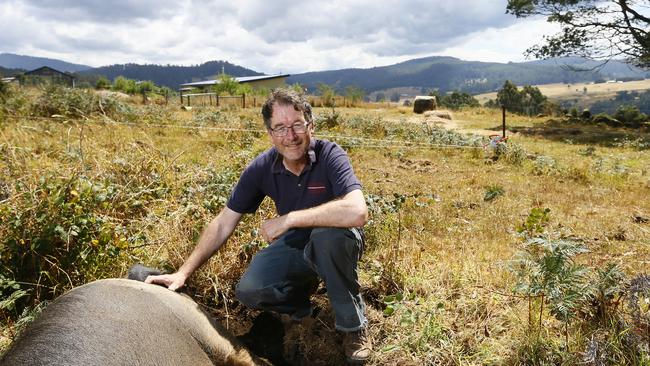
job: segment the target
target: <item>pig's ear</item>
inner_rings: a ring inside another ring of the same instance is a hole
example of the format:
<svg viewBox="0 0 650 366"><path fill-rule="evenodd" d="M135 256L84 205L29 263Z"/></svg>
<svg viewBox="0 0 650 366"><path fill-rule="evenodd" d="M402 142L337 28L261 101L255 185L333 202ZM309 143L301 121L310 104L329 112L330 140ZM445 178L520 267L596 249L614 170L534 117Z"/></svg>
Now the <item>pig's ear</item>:
<svg viewBox="0 0 650 366"><path fill-rule="evenodd" d="M144 265L139 263L132 266L129 270L127 278L131 280L135 280L137 281L144 282L146 278L150 275L160 275L164 273L157 269L144 266Z"/></svg>

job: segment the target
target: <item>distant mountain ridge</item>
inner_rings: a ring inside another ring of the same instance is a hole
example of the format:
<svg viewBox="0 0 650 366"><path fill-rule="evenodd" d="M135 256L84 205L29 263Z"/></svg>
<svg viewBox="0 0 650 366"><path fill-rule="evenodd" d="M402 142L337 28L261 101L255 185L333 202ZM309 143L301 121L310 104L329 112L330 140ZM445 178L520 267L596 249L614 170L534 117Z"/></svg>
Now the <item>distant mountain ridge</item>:
<svg viewBox="0 0 650 366"><path fill-rule="evenodd" d="M605 62L576 57L563 57L561 58L557 58L545 60L538 60L525 62L529 64L549 66L557 66L568 69L579 70L587 70L592 69L597 71L603 75L614 79L615 78L644 77L649 72L627 63L615 60Z"/></svg>
<svg viewBox="0 0 650 366"><path fill-rule="evenodd" d="M576 58L570 58L512 63L506 63L467 61L452 57L434 56L414 59L391 65L368 68L355 68L332 70L295 74L288 78L288 83L299 83L308 88L309 92L314 92L320 83L331 85L340 93L344 93L347 86L358 86L368 94L407 89L423 93L433 89L443 92L458 90L474 94L498 90L507 79L518 85L533 85L563 82L567 83L586 82L625 77L650 78L650 72L634 68L619 61L612 61L601 67L585 71L575 71L565 65L572 65L582 69L591 69L598 64L593 61ZM94 85L101 74L111 80L119 76L140 80L151 80L157 84L175 89L183 83L213 78L223 71L232 76L256 76L265 74L224 61L210 61L199 65L187 66L144 64L126 64L105 66L96 68L68 63L64 61L3 53L0 57L0 66L11 70L0 69L0 73L7 74L15 73L17 68L28 70L43 66L49 66L62 71L68 71L75 67L79 84Z"/></svg>
<svg viewBox="0 0 650 366"><path fill-rule="evenodd" d="M63 72L76 72L86 70L91 68L90 66L71 63L55 59L41 57L37 57L13 54L11 53L0 53L0 66L4 68L15 69L22 69L27 71L35 69L43 66L47 66Z"/></svg>
<svg viewBox="0 0 650 366"><path fill-rule="evenodd" d="M301 83L313 91L320 82L331 85L341 92L349 85L359 86L368 93L402 87L421 88L423 93L428 89L437 89L442 92L457 90L465 91L469 93L480 93L499 89L507 79L518 85L531 85L561 82L568 83L593 81L611 77L603 69L577 72L561 66L542 63L538 64L530 62L518 63L505 63L466 61L451 57L435 56L410 60L392 65L362 69L347 69L315 72L293 75L288 79L289 83ZM622 72L621 67L617 67L617 75L631 77L650 76L648 72L644 74L637 71ZM612 67L617 62L612 62Z"/></svg>

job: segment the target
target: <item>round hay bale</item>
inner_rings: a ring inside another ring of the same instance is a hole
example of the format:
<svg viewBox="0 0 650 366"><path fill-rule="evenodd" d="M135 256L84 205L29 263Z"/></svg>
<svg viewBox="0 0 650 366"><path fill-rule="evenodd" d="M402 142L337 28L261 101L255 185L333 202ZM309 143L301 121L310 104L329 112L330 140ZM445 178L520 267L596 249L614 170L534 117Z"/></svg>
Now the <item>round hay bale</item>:
<svg viewBox="0 0 650 366"><path fill-rule="evenodd" d="M433 96L416 96L416 97L413 103L413 109L414 113L421 114L429 110L434 110L436 107L436 98Z"/></svg>
<svg viewBox="0 0 650 366"><path fill-rule="evenodd" d="M443 119L452 120L453 120L453 116L451 112L447 110L434 110L432 111L428 111L424 113L425 117L435 117Z"/></svg>

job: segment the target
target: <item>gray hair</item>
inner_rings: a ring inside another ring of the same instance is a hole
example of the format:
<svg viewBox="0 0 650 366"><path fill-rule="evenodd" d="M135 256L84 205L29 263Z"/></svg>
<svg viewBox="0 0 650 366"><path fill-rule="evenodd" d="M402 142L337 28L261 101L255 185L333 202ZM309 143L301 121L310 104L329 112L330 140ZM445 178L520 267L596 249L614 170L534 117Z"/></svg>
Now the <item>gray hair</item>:
<svg viewBox="0 0 650 366"><path fill-rule="evenodd" d="M293 106L295 110L303 112L305 120L309 123L313 122L312 108L304 96L291 89L281 88L273 90L271 94L262 107L262 114L265 125L267 129L271 129L271 121L274 105L289 105Z"/></svg>

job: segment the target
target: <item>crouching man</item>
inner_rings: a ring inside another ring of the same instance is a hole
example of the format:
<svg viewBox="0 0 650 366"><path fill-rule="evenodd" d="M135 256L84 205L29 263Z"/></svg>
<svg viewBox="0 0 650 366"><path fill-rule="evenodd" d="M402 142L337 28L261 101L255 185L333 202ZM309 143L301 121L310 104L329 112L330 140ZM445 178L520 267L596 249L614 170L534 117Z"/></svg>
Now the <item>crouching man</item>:
<svg viewBox="0 0 650 366"><path fill-rule="evenodd" d="M256 157L242 174L224 209L204 230L195 249L177 272L169 275L149 276L145 282L166 285L171 291L182 287L189 276L208 260L227 240L244 214L255 212L265 196L269 196L275 203L278 216L263 223L260 232L270 244L255 255L236 288L236 297L248 307L286 314L297 320L310 315L312 310L310 299L320 280L324 282L335 317L335 328L345 333L344 346L347 359L352 363L362 363L370 357L371 347L366 328L365 305L360 294L357 272L357 263L361 256L364 244L360 228L366 223L368 214L360 183L355 175L345 152L337 145L331 142L314 138L312 108L303 97L290 90L280 89L273 92L262 108L263 119L273 147Z"/></svg>

